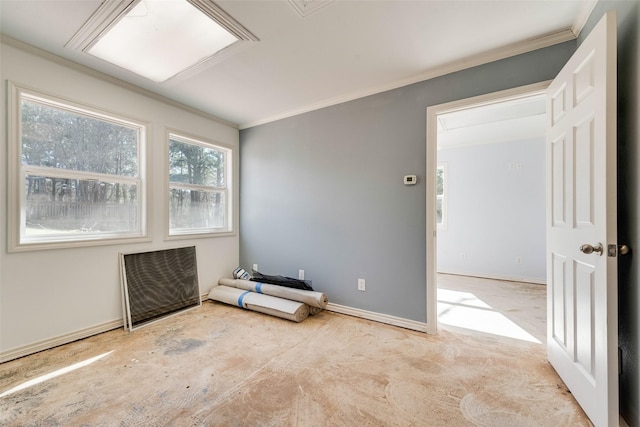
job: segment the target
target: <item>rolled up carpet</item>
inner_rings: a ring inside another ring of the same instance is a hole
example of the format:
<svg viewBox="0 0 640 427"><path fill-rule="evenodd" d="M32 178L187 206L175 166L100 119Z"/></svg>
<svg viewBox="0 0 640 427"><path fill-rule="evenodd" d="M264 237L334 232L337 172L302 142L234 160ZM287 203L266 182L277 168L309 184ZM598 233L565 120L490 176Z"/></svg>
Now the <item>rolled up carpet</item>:
<svg viewBox="0 0 640 427"><path fill-rule="evenodd" d="M297 322L300 322L308 317L309 313L309 306L303 303L271 296L227 286L220 285L214 287L210 292L208 298L217 301L254 311Z"/></svg>
<svg viewBox="0 0 640 427"><path fill-rule="evenodd" d="M222 285L255 292L263 294L287 299L302 302L310 306L317 307L322 309L326 308L328 301L326 294L320 292L303 290L252 281L237 279L221 278L218 284Z"/></svg>
<svg viewBox="0 0 640 427"><path fill-rule="evenodd" d="M322 308L311 306L309 306L309 314L310 316L314 316L323 310L322 309Z"/></svg>

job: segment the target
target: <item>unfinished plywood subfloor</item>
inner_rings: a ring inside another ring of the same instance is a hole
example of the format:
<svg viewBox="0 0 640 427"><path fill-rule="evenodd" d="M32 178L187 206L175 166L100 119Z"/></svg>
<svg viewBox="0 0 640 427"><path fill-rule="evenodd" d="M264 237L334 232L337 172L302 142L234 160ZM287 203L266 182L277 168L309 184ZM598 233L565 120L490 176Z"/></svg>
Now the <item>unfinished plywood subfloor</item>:
<svg viewBox="0 0 640 427"><path fill-rule="evenodd" d="M0 394L30 382L34 384L0 398L0 425L94 426L167 425L176 426L387 426L589 426L584 414L545 359L544 346L509 339L455 334L445 330L434 336L324 311L298 324L208 301L200 308L175 316L131 333L116 330L0 365ZM74 366L78 368L35 384L36 378Z"/></svg>
<svg viewBox="0 0 640 427"><path fill-rule="evenodd" d="M485 333L523 339L542 344L546 343L546 285L446 274L438 274L438 302L439 326L460 333Z"/></svg>

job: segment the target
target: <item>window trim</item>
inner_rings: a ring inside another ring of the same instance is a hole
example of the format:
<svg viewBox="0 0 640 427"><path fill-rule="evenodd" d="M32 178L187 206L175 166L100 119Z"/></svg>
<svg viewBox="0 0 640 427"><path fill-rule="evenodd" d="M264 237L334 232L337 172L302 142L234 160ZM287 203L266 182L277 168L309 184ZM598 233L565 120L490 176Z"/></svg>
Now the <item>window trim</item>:
<svg viewBox="0 0 640 427"><path fill-rule="evenodd" d="M123 243L146 242L151 240L148 234L150 227L149 211L147 207L150 197L146 163L151 154L151 145L147 140L150 133L150 123L102 109L84 102L76 101L11 81L7 81L7 134L8 138L7 161L7 250L10 252L108 245ZM113 175L22 164L22 144L21 101L23 97L56 108L86 115L93 118L120 125L126 124L139 129L138 152L138 177L122 176L117 178L117 182L128 183L136 182L138 189L138 221L140 225L138 230L125 233L94 234L80 238L78 235L56 236L50 240L44 239L23 241L23 228L24 208L26 201L22 189L24 178L30 171L37 175L43 175L66 178L70 176L87 179L97 179L106 178L114 182Z"/></svg>
<svg viewBox="0 0 640 427"><path fill-rule="evenodd" d="M234 217L235 213L234 186L233 178L235 166L233 162L235 153L232 146L175 129L166 127L165 131L164 163L164 232L166 241L177 240L233 236L236 234ZM220 229L191 229L175 232L171 232L170 211L170 190L172 186L170 181L169 160L169 147L171 139L205 148L221 150L224 154L225 170L225 177L226 187L221 187L182 183L177 183L180 188L209 191L219 191L224 194L225 202L225 211L224 226Z"/></svg>
<svg viewBox="0 0 640 427"><path fill-rule="evenodd" d="M442 200L441 206L442 208L442 222L438 223L437 220L437 214L436 217L436 222L437 230L447 231L448 215L448 208L447 204L448 198L448 164L445 162L438 162L436 166L436 202L441 196ZM442 196L437 195L437 170L442 168L443 172L443 192Z"/></svg>

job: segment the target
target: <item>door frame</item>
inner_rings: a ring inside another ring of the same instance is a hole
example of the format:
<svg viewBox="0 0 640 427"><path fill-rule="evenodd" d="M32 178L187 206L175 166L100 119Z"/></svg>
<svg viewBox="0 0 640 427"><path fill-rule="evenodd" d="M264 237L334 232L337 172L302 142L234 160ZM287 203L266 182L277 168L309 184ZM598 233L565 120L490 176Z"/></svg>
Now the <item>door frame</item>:
<svg viewBox="0 0 640 427"><path fill-rule="evenodd" d="M436 180L437 158L437 116L441 114L462 111L472 108L483 106L544 94L551 83L551 80L541 82L445 103L427 107L426 114L426 314L426 329L428 334L437 334L438 327L437 323L437 235L436 212Z"/></svg>

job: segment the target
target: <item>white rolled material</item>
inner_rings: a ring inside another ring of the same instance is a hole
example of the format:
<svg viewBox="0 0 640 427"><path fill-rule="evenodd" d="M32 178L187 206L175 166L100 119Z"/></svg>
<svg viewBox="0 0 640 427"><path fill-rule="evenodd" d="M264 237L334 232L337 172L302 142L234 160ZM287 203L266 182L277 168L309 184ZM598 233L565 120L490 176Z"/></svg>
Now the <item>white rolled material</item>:
<svg viewBox="0 0 640 427"><path fill-rule="evenodd" d="M309 306L301 302L284 299L227 286L220 285L214 287L210 292L208 298L217 301L254 311L297 322L300 322L308 317L309 313Z"/></svg>
<svg viewBox="0 0 640 427"><path fill-rule="evenodd" d="M283 286L267 284L258 282L238 279L221 278L218 283L222 285L273 296L301 302L313 307L317 307L322 309L326 308L328 301L326 294L320 292L297 289Z"/></svg>
<svg viewBox="0 0 640 427"><path fill-rule="evenodd" d="M322 311L322 308L311 306L309 306L309 315L312 316L316 315L317 314Z"/></svg>

